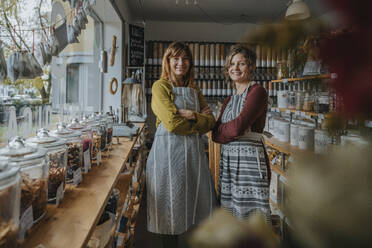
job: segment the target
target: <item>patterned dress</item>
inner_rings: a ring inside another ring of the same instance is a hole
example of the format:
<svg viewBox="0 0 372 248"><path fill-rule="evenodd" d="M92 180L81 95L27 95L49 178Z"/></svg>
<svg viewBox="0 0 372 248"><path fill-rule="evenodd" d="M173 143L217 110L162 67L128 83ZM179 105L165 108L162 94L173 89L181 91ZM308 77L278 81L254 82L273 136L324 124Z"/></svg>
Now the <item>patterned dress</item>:
<svg viewBox="0 0 372 248"><path fill-rule="evenodd" d="M244 219L254 212L259 212L265 215L266 219L270 220L269 193L269 183L265 153L263 142L259 137L262 135L258 133L253 133L254 138L243 138L221 145L220 176L220 180L219 189L220 193L221 207L229 210L232 214L240 219ZM225 109L222 115L221 123L226 123L236 118L243 109L249 88L255 84L253 81L242 94L232 96ZM250 126L246 132L250 133Z"/></svg>

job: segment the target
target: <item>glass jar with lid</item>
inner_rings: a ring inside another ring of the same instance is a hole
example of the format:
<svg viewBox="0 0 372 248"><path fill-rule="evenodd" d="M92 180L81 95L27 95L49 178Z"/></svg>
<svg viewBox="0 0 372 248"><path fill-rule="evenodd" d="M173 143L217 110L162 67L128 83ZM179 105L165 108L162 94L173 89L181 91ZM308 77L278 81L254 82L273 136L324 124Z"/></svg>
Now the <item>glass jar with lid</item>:
<svg viewBox="0 0 372 248"><path fill-rule="evenodd" d="M0 223L0 247L17 247L17 236L19 228L20 202L21 188L21 177L19 167L10 163L9 159L5 158L0 158Z"/></svg>
<svg viewBox="0 0 372 248"><path fill-rule="evenodd" d="M112 139L113 129L114 117L112 116L108 116L107 119L107 146L108 146L110 150L112 146Z"/></svg>
<svg viewBox="0 0 372 248"><path fill-rule="evenodd" d="M107 123L106 118L102 116L99 121L101 136L101 145L100 149L103 153L104 152L107 150Z"/></svg>
<svg viewBox="0 0 372 248"><path fill-rule="evenodd" d="M289 88L288 97L288 109L295 109L296 107L296 92L294 90L294 86L292 83Z"/></svg>
<svg viewBox="0 0 372 248"><path fill-rule="evenodd" d="M26 142L28 144L41 147L47 149L48 163L49 167L48 190L48 203L55 203L58 205L62 200L64 195L66 182L67 155L66 140L55 137L50 136L49 131L43 128L37 131L37 136L27 139Z"/></svg>
<svg viewBox="0 0 372 248"><path fill-rule="evenodd" d="M62 138L66 140L67 152L67 164L66 183L70 184L79 185L82 180L82 175L81 177L82 169L83 149L83 145L81 137L81 132L68 129L64 123L60 123L57 125L57 129L50 132L50 135L55 137Z"/></svg>
<svg viewBox="0 0 372 248"><path fill-rule="evenodd" d="M74 130L80 131L82 134L81 136L83 144L83 154L82 167L82 171L86 173L90 170L91 164L91 149L92 145L93 133L92 128L86 125L89 121L85 120L81 122L80 123L77 119L73 119L71 123L68 126L69 129Z"/></svg>
<svg viewBox="0 0 372 248"><path fill-rule="evenodd" d="M21 220L24 215L28 215L28 219L33 219L33 224L35 224L45 216L47 203L48 168L47 157L47 150L43 148L26 145L23 139L17 136L11 139L6 147L0 150L0 156L8 157L10 161L15 163L20 169L22 179L21 186L21 197L20 212Z"/></svg>
<svg viewBox="0 0 372 248"><path fill-rule="evenodd" d="M294 109L299 110L303 110L304 98L305 97L304 84L300 84L300 81L298 84L298 90L296 94L296 108Z"/></svg>
<svg viewBox="0 0 372 248"><path fill-rule="evenodd" d="M313 111L314 109L314 101L315 101L313 92L312 91L309 82L307 82L306 85L306 89L305 93L304 98L303 110L306 111Z"/></svg>

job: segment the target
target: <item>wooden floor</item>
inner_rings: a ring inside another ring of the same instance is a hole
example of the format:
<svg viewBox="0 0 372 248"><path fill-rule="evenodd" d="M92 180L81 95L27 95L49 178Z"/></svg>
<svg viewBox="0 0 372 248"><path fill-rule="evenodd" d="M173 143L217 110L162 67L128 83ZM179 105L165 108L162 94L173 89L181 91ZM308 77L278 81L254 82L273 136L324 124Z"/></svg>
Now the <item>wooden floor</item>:
<svg viewBox="0 0 372 248"><path fill-rule="evenodd" d="M146 195L146 189L144 189L144 194L142 200L140 209L139 214L137 218L137 222L135 232L135 248L162 248L162 243L160 238L155 234L151 233L147 231L147 207L146 202L147 204ZM181 235L179 238L179 243L178 248L188 248L187 241L188 237L192 231L191 229L190 231L186 233Z"/></svg>

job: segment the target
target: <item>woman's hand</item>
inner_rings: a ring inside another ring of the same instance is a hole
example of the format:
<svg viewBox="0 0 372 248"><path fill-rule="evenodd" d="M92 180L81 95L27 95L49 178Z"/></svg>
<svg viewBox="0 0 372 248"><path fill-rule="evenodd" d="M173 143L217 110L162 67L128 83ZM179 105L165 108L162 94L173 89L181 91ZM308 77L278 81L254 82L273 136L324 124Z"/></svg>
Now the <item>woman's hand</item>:
<svg viewBox="0 0 372 248"><path fill-rule="evenodd" d="M195 120L196 118L195 113L193 111L185 109L179 109L178 111L179 115L187 119L188 120Z"/></svg>
<svg viewBox="0 0 372 248"><path fill-rule="evenodd" d="M212 114L212 112L209 106L207 104L207 106L203 108L200 112L202 114Z"/></svg>

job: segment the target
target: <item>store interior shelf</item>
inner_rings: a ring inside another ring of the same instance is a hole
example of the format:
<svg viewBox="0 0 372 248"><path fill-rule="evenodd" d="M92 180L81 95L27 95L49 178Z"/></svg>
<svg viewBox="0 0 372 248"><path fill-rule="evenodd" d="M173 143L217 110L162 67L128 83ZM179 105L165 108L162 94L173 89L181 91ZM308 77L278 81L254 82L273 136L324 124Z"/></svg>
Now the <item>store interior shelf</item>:
<svg viewBox="0 0 372 248"><path fill-rule="evenodd" d="M286 178L287 178L287 173L277 166L273 165L271 165L271 169L277 173L278 174Z"/></svg>
<svg viewBox="0 0 372 248"><path fill-rule="evenodd" d="M292 155L296 156L301 155L308 153L312 153L311 152L310 150L302 150L297 147L292 146L289 142L282 142L275 138L269 138L265 136L264 135L266 145L272 148L284 153L288 155Z"/></svg>
<svg viewBox="0 0 372 248"><path fill-rule="evenodd" d="M290 114L293 114L304 117L312 117L324 119L329 118L331 115L331 113L317 113L309 111L304 111L291 109L285 108L271 107L270 110L272 112L278 112Z"/></svg>
<svg viewBox="0 0 372 248"><path fill-rule="evenodd" d="M306 76L298 78L289 78L277 80L273 80L270 82L277 83L282 83L298 81L308 80L317 79L325 79L332 78L332 74L326 74L322 75Z"/></svg>
<svg viewBox="0 0 372 248"><path fill-rule="evenodd" d="M120 144L115 144L112 151L109 159L105 160L102 165L93 168L88 174L84 175L84 181L77 187L67 186L65 196L59 208L57 208L53 205L48 205L46 217L39 223L33 227L27 238L23 247L35 247L41 244L47 247L51 247L55 248L62 247L84 247L86 246L105 207L113 189L117 184L125 164L129 157L137 138L136 136L131 142L128 138L119 138ZM140 127L140 132L142 132L144 126L141 122Z"/></svg>

